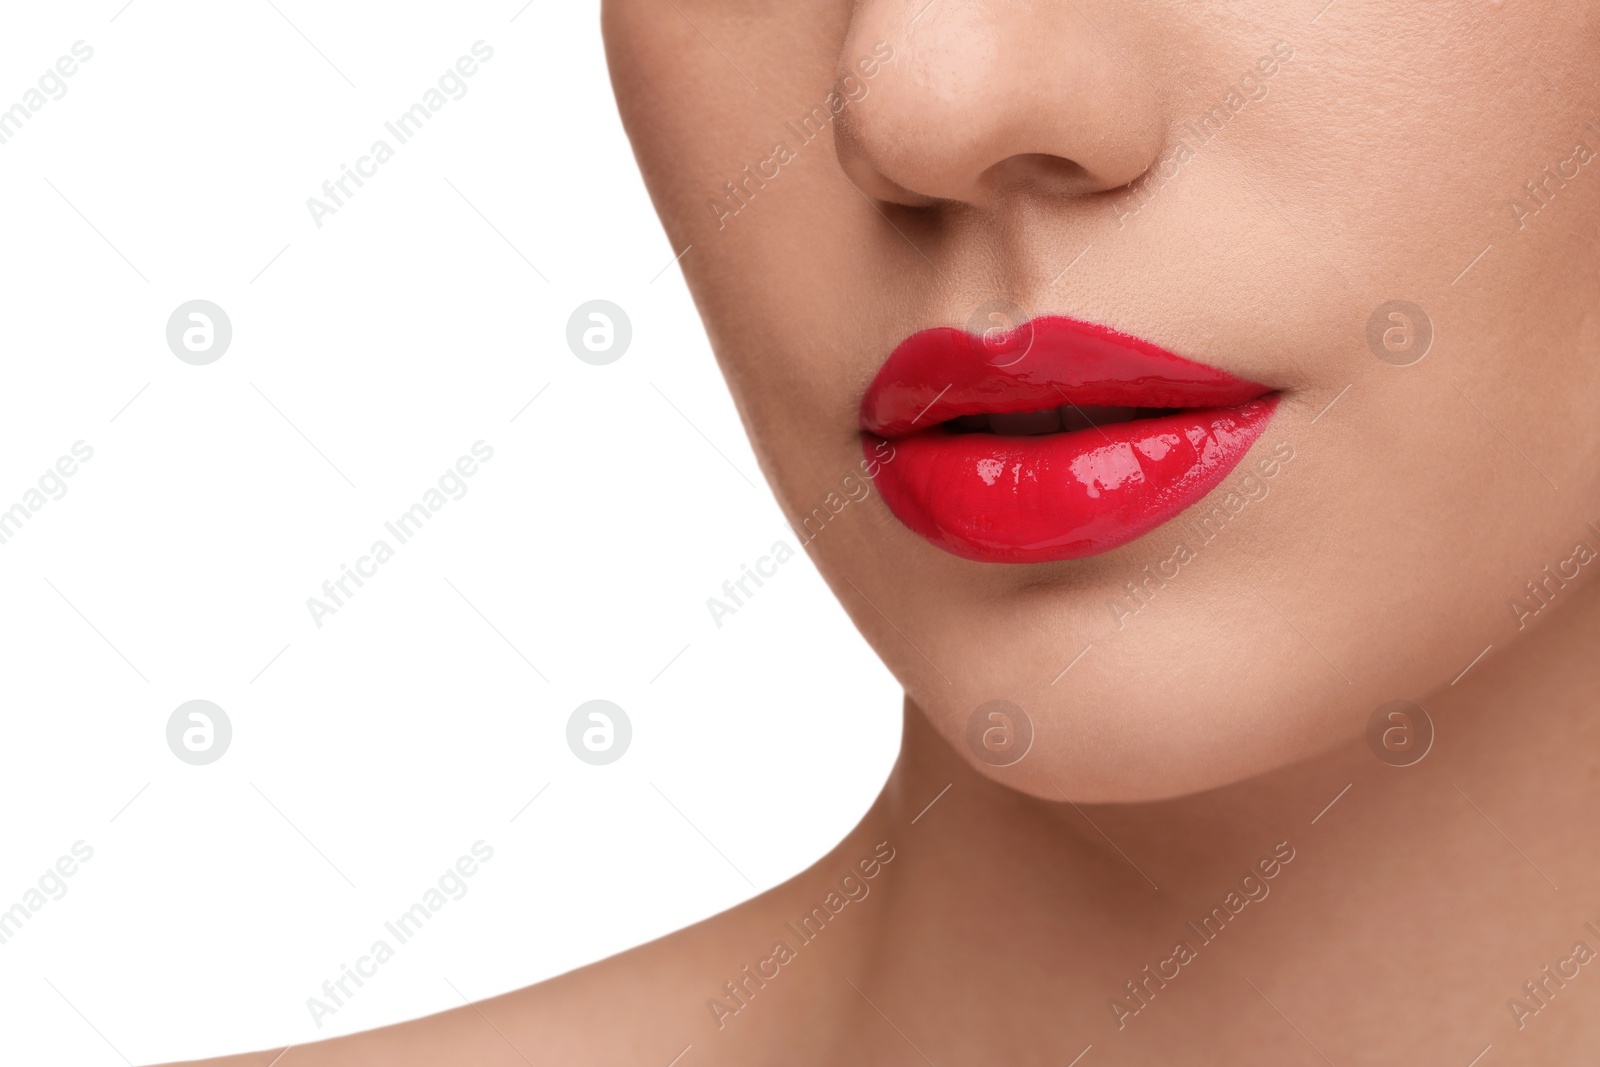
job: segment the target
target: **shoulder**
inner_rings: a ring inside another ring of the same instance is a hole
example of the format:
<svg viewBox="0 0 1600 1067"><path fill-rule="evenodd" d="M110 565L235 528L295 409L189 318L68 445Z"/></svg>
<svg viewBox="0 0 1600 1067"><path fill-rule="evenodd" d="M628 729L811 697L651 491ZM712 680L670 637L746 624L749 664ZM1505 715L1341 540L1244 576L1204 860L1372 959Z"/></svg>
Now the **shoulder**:
<svg viewBox="0 0 1600 1067"><path fill-rule="evenodd" d="M799 1021L819 1010L803 977L778 976L801 949L799 938L785 923L808 912L802 877L686 929L541 983L416 1020L317 1043L186 1063L183 1067L421 1067L461 1063L581 1062L596 1067L636 1067L640 1063L671 1064L692 1048L694 1067L770 1062L799 1032Z"/></svg>

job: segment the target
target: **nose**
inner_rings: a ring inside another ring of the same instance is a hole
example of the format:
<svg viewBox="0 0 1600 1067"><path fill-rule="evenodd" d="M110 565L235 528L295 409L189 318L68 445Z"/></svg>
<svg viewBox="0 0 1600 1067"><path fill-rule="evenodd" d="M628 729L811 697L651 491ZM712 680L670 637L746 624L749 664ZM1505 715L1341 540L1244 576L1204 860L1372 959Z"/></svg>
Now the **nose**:
<svg viewBox="0 0 1600 1067"><path fill-rule="evenodd" d="M1090 0L858 0L835 83L843 95L857 97L839 116L836 145L843 171L867 194L884 201L922 207L953 200L989 209L1005 198L1018 196L1073 197L1114 189L1138 178L1158 160L1169 125L1163 96L1126 49L1137 49L1148 27L1118 24L1119 44L1114 44L1081 10ZM890 55L865 82L863 57L885 54ZM1114 11L1127 0L1114 0L1101 11Z"/></svg>

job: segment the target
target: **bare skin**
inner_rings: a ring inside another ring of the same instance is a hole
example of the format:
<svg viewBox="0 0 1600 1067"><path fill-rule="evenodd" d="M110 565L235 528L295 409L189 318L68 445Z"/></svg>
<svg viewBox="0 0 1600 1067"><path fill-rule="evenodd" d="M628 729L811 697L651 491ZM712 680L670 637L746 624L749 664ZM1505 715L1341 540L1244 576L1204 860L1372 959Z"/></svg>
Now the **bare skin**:
<svg viewBox="0 0 1600 1067"><path fill-rule="evenodd" d="M1099 556L1036 565L973 564L922 541L873 498L846 510L806 551L907 695L904 751L881 797L845 842L799 878L702 924L544 984L385 1031L214 1063L282 1067L447 1064L1220 1064L1552 1064L1600 1047L1600 728L1594 716L1600 607L1591 577L1600 539L1600 248L1593 219L1600 218L1600 15L1570 0L1495 2L1033 0L606 0L603 25L623 124L767 479L796 527L862 458L858 410L865 385L900 338L933 325L959 325L994 298L1123 329L1278 391L1281 403L1258 447L1290 444L1296 456L1266 496L1135 613L1124 591L1174 548L1164 528ZM997 697L1027 709L1037 733L1026 759L989 767L963 744L970 713ZM1392 767L1364 739L1374 708L1414 699L1438 731L1420 763ZM1390 361L1368 327L1397 298L1421 306L1435 337L1426 359ZM861 890L803 948L790 926L835 891ZM782 939L794 955L759 986L742 969L762 967ZM860 865L882 848L894 855L868 878Z"/></svg>
<svg viewBox="0 0 1600 1067"><path fill-rule="evenodd" d="M1432 752L1407 769L1382 764L1361 741L1318 759L1209 793L1146 805L1075 807L1032 799L973 771L908 707L904 751L882 795L854 833L806 873L726 914L552 981L430 1018L321 1044L206 1061L212 1067L431 1067L436 1064L666 1064L690 1045L680 1064L1064 1064L1093 1044L1083 1063L1168 1064L1467 1063L1491 1043L1493 1064L1547 1064L1600 1044L1600 980L1585 966L1519 1027L1507 999L1535 1005L1522 988L1584 941L1600 949L1584 922L1600 923L1600 846L1585 815L1600 810L1600 732L1592 713L1600 605L1587 595L1547 621L1511 655L1478 666L1451 691L1427 702L1438 731ZM731 1003L722 985L770 954L774 940L801 946L790 928L882 841L895 850L862 899L850 903L719 1028L707 1001ZM1280 841L1294 850L1267 887L1208 945L1191 929ZM1162 960L1179 939L1195 947L1195 958L1120 1027L1109 1002Z"/></svg>

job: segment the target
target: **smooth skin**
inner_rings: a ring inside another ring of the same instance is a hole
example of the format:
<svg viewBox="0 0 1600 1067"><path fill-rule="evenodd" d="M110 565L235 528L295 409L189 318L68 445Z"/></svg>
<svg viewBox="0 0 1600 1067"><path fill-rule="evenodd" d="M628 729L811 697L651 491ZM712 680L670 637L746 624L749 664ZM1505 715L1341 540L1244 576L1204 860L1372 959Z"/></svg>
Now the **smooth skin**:
<svg viewBox="0 0 1600 1067"><path fill-rule="evenodd" d="M963 325L990 300L1106 324L1281 392L1279 412L1249 458L1197 512L1238 496L1223 533L1165 571L1184 535L1170 526L1097 558L1038 565L978 565L941 552L896 522L878 500L846 510L809 547L818 568L907 692L904 750L881 797L849 839L796 880L697 926L544 984L424 1020L282 1053L278 1066L385 1064L773 1064L1470 1064L1567 1064L1600 1047L1600 922L1599 602L1591 579L1600 547L1600 120L1600 11L1572 1L1054 0L607 0L603 16L616 95L646 181L683 268L767 478L797 524L860 460L857 408L864 387L898 340L930 325ZM833 888L883 841L895 858L733 1016L707 1006ZM971 712L997 698L1026 709L1036 738L1020 763L990 767L965 742ZM1391 699L1423 706L1436 734L1420 763L1392 767L1365 740L1369 718ZM1422 307L1434 339L1419 363L1393 365L1409 321L1368 341L1373 312L1397 299ZM1254 460L1286 442L1294 457L1253 487L1241 483ZM809 142L797 127L836 90L847 101ZM1229 921L1209 944L1191 926L1221 905ZM282 1050L211 1062L267 1067Z"/></svg>

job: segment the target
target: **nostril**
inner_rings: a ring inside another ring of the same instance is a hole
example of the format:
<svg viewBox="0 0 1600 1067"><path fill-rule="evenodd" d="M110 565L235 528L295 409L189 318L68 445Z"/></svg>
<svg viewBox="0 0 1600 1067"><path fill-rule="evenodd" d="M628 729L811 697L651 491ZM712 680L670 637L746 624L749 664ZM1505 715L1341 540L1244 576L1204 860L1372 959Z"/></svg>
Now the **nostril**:
<svg viewBox="0 0 1600 1067"><path fill-rule="evenodd" d="M974 206L984 210L1003 208L1008 201L1084 199L1125 186L1157 161L1172 126L1164 92L1087 23L1072 4L934 3L909 31L905 19L926 5L926 0L858 0L833 86L842 110L834 125L838 156L844 173L860 191L876 201L916 208ZM890 40L894 55L869 79L854 67L865 40Z"/></svg>
<svg viewBox="0 0 1600 1067"><path fill-rule="evenodd" d="M987 169L980 180L985 193L992 198L1011 193L1027 192L1042 195L1081 195L1099 190L1102 182L1076 161L1045 153L1020 153L999 161Z"/></svg>

